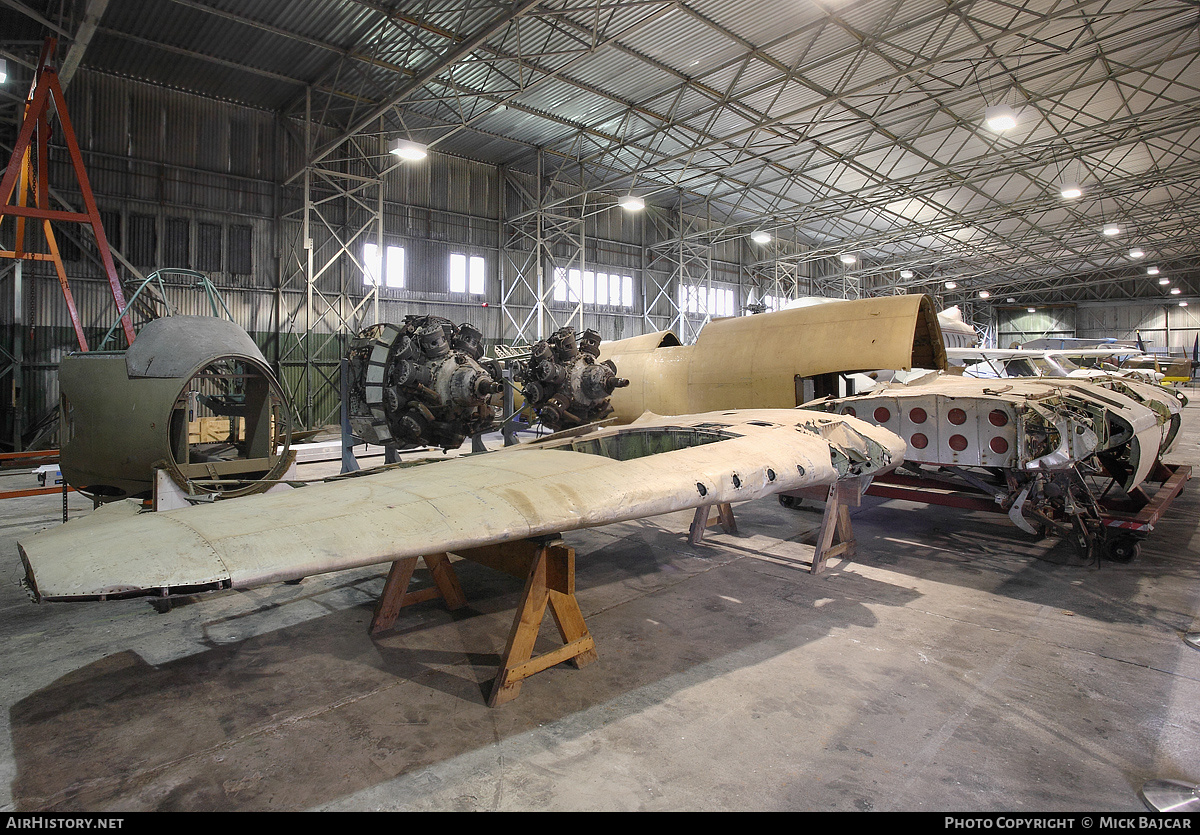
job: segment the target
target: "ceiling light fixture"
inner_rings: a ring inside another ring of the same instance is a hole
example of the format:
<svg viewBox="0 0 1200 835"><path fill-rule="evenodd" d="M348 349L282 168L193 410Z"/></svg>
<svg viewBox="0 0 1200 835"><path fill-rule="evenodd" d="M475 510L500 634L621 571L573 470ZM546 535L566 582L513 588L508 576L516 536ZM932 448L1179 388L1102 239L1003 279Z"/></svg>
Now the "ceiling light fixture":
<svg viewBox="0 0 1200 835"><path fill-rule="evenodd" d="M619 198L618 205L626 211L633 212L640 211L645 208L644 200L637 196L632 194L628 194Z"/></svg>
<svg viewBox="0 0 1200 835"><path fill-rule="evenodd" d="M845 253L838 257L842 264L849 266L855 264L857 261L857 257L853 254L849 253Z"/></svg>
<svg viewBox="0 0 1200 835"><path fill-rule="evenodd" d="M7 78L6 63L5 59L0 59L0 83L4 83Z"/></svg>
<svg viewBox="0 0 1200 835"><path fill-rule="evenodd" d="M958 288L956 282L952 281L947 281L944 283L944 287L950 290Z"/></svg>
<svg viewBox="0 0 1200 835"><path fill-rule="evenodd" d="M1102 232L1105 236L1112 237L1120 234L1121 230L1119 226L1115 223L1111 223L1106 225L1102 228Z"/></svg>
<svg viewBox="0 0 1200 835"><path fill-rule="evenodd" d="M914 275L913 271L906 269L900 271L899 275L901 279L906 279L904 280L913 279Z"/></svg>
<svg viewBox="0 0 1200 835"><path fill-rule="evenodd" d="M1032 307L1028 307L1027 310L1028 313L1032 313L1036 312L1036 308Z"/></svg>
<svg viewBox="0 0 1200 835"><path fill-rule="evenodd" d="M764 244L769 243L772 239L771 234L763 230L756 230L751 233L750 237L753 242L760 244Z"/></svg>
<svg viewBox="0 0 1200 835"><path fill-rule="evenodd" d="M392 145L390 149L390 153L397 156L402 159L410 161L417 161L425 158L429 152L425 145L410 140L402 139L397 139Z"/></svg>
<svg viewBox="0 0 1200 835"><path fill-rule="evenodd" d="M1181 289L1177 287L1175 287L1170 290L1170 294L1173 295L1177 295L1181 294Z"/></svg>
<svg viewBox="0 0 1200 835"><path fill-rule="evenodd" d="M1072 200L1080 198L1083 192L1081 186L1076 183L1072 182L1062 184L1060 188L1060 194L1063 199Z"/></svg>
<svg viewBox="0 0 1200 835"><path fill-rule="evenodd" d="M985 123L990 130L997 132L1003 132L1015 128L1017 123L1016 114L1012 108L1005 104L1000 104L989 107L985 110Z"/></svg>
<svg viewBox="0 0 1200 835"><path fill-rule="evenodd" d="M1139 247L1133 247L1129 252L1129 257L1133 259L1139 259L1145 256L1144 250Z"/></svg>
<svg viewBox="0 0 1200 835"><path fill-rule="evenodd" d="M1160 286L1165 286L1170 284L1170 279L1166 277L1161 277L1158 282Z"/></svg>
<svg viewBox="0 0 1200 835"><path fill-rule="evenodd" d="M1152 276L1160 274L1160 268L1156 266L1151 266L1146 269L1147 274Z"/></svg>
<svg viewBox="0 0 1200 835"><path fill-rule="evenodd" d="M1186 307L1188 306L1188 302L1186 301L1179 301L1178 306L1182 307Z"/></svg>
<svg viewBox="0 0 1200 835"><path fill-rule="evenodd" d="M978 294L979 298L986 299L990 297L990 292L986 290L981 290Z"/></svg>

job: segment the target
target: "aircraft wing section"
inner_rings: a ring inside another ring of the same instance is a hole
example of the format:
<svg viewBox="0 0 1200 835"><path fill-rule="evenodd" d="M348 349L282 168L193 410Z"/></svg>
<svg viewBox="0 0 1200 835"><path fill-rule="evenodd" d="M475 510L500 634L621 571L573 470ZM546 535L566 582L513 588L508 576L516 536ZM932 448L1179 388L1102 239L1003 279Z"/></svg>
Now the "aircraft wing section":
<svg viewBox="0 0 1200 835"><path fill-rule="evenodd" d="M784 491L890 469L901 462L906 447L896 435L852 418L802 410L751 410L676 417L645 416L630 425L570 433L489 453L390 469L298 489L160 513L140 513L115 506L40 533L19 543L30 589L37 600L77 600L248 587L387 562L404 557L458 550L651 516L721 502L741 502Z"/></svg>

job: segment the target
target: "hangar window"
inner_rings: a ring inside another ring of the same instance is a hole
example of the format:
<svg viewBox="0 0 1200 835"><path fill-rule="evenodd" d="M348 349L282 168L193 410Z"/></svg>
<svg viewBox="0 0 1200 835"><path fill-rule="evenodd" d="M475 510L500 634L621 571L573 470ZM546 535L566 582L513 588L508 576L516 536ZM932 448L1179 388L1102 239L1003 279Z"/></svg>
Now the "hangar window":
<svg viewBox="0 0 1200 835"><path fill-rule="evenodd" d="M633 277L605 271L556 268L554 274L553 300L561 302L592 304L601 306L633 308Z"/></svg>
<svg viewBox="0 0 1200 835"><path fill-rule="evenodd" d="M190 221L185 218L166 218L165 223L165 236L162 259L163 265L168 267L191 268L190 245Z"/></svg>
<svg viewBox="0 0 1200 835"><path fill-rule="evenodd" d="M205 272L219 272L222 268L222 257L223 229L220 224L199 222L197 228L196 269Z"/></svg>
<svg viewBox="0 0 1200 835"><path fill-rule="evenodd" d="M253 230L251 226L245 225L231 225L228 231L229 242L228 261L228 271L233 274L248 275L252 273L253 265Z"/></svg>
<svg viewBox="0 0 1200 835"><path fill-rule="evenodd" d="M129 238L128 259L136 265L158 266L156 217L146 215L131 214L128 219Z"/></svg>
<svg viewBox="0 0 1200 835"><path fill-rule="evenodd" d="M714 286L708 287L684 284L680 284L678 290L678 302L680 311L687 314L715 317L725 317L737 314L733 289Z"/></svg>
<svg viewBox="0 0 1200 835"><path fill-rule="evenodd" d="M450 257L450 279L449 286L450 292L465 293L480 295L484 294L486 264L484 258L479 256L468 256L454 252Z"/></svg>
<svg viewBox="0 0 1200 835"><path fill-rule="evenodd" d="M363 250L363 286L382 286L392 288L401 288L405 286L405 254L403 246L387 245L382 256L378 245L374 243L366 243Z"/></svg>

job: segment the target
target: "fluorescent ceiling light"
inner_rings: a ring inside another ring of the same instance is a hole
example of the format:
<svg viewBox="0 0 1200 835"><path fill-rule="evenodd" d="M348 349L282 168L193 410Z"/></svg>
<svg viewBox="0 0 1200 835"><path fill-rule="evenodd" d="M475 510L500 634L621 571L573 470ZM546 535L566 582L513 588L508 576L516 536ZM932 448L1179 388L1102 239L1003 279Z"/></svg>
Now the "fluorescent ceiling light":
<svg viewBox="0 0 1200 835"><path fill-rule="evenodd" d="M756 230L750 234L750 239L756 243L763 244L769 243L772 239L771 234L763 230Z"/></svg>
<svg viewBox="0 0 1200 835"><path fill-rule="evenodd" d="M1060 190L1062 198L1070 200L1077 199L1082 196L1082 188L1076 183L1063 183Z"/></svg>
<svg viewBox="0 0 1200 835"><path fill-rule="evenodd" d="M905 269L906 270L901 270L899 274L901 279L913 279L914 275L913 271Z"/></svg>
<svg viewBox="0 0 1200 835"><path fill-rule="evenodd" d="M988 128L997 132L1003 132L1015 128L1017 123L1015 110L1004 104L987 107L985 114L985 121Z"/></svg>
<svg viewBox="0 0 1200 835"><path fill-rule="evenodd" d="M852 265L857 262L857 258L854 254L848 253L843 253L839 258L840 262L846 265Z"/></svg>
<svg viewBox="0 0 1200 835"><path fill-rule="evenodd" d="M618 205L623 209L630 212L640 211L645 208L645 202L639 197L632 194L628 194L619 198Z"/></svg>
<svg viewBox="0 0 1200 835"><path fill-rule="evenodd" d="M1129 257L1133 259L1139 259L1145 256L1144 250L1139 247L1133 247L1129 252Z"/></svg>
<svg viewBox="0 0 1200 835"><path fill-rule="evenodd" d="M426 157L428 152L425 145L410 140L398 139L392 145L390 149L391 153L405 160L414 161L420 160Z"/></svg>
<svg viewBox="0 0 1200 835"><path fill-rule="evenodd" d="M1152 276L1160 274L1160 268L1156 266L1151 266L1147 268L1147 274Z"/></svg>
<svg viewBox="0 0 1200 835"><path fill-rule="evenodd" d="M1111 237L1120 234L1121 228L1116 224L1111 223L1105 225L1102 230L1103 235Z"/></svg>
<svg viewBox="0 0 1200 835"><path fill-rule="evenodd" d="M979 298L986 299L990 297L990 292L986 290L981 290L978 294Z"/></svg>

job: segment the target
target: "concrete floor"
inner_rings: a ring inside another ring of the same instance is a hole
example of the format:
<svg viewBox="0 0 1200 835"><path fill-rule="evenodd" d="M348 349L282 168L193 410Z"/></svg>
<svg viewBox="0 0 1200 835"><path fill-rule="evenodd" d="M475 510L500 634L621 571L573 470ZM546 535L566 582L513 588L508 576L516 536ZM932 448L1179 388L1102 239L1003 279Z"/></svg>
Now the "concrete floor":
<svg viewBox="0 0 1200 835"><path fill-rule="evenodd" d="M385 567L307 579L302 583L182 599L164 615L144 600L35 606L22 592L16 538L61 520L61 498L7 500L0 523L0 694L8 720L0 723L0 809L21 811L258 810L682 810L1144 811L1136 791L1153 777L1200 783L1200 653L1183 643L1181 634L1200 628L1200 570L1196 558L1200 481L1191 483L1131 564L1085 564L1064 544L1032 541L1001 516L869 498L853 515L859 554L815 576L807 572L812 549L798 540L820 522L817 513L782 509L774 499L737 507L739 535L712 534L700 548L686 544L687 513L568 535L578 554L578 596L600 657L585 668L558 667L528 679L518 700L492 710L485 703L521 588L519 581L470 563L457 563L469 607L450 614L436 600L403 610L395 629L373 639L366 633ZM1200 464L1200 405L1188 407L1184 436L1169 462ZM88 502L72 496L72 514L87 512Z"/></svg>

